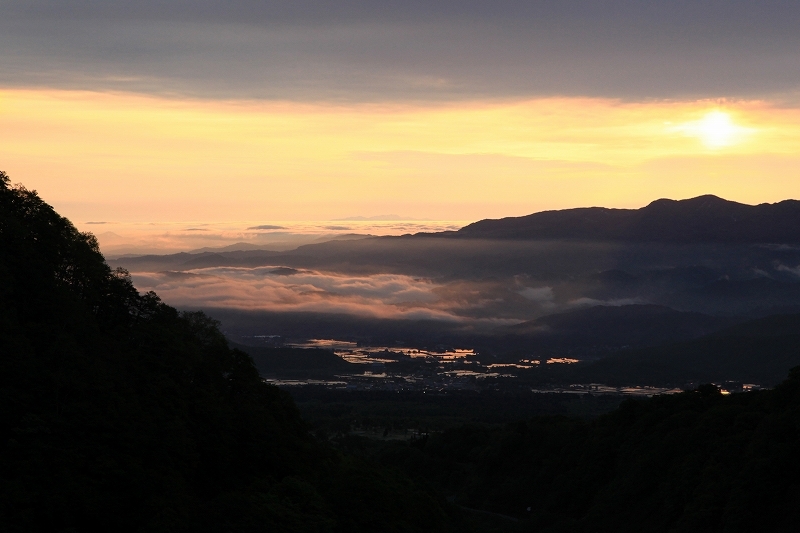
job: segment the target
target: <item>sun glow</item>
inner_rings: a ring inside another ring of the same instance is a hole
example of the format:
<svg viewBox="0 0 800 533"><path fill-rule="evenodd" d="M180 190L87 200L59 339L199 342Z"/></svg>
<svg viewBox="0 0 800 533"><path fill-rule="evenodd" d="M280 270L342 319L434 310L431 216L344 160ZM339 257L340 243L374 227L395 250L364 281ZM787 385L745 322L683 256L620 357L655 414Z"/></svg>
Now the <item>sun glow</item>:
<svg viewBox="0 0 800 533"><path fill-rule="evenodd" d="M773 201L796 196L800 170L800 108L778 107L766 102L636 102L583 98L543 98L527 100L456 102L420 105L405 103L349 104L173 99L133 94L0 89L0 168L49 199L58 210L74 220L133 222L329 220L350 216L395 213L418 219L465 220L527 214L535 211L589 205L639 207L658 197L685 198L710 193L745 203Z"/></svg>
<svg viewBox="0 0 800 533"><path fill-rule="evenodd" d="M714 110L707 113L702 119L684 124L678 127L678 130L689 136L696 137L700 139L706 147L713 149L718 149L733 145L741 142L746 135L751 133L751 129L736 125L733 121L728 113L718 110Z"/></svg>

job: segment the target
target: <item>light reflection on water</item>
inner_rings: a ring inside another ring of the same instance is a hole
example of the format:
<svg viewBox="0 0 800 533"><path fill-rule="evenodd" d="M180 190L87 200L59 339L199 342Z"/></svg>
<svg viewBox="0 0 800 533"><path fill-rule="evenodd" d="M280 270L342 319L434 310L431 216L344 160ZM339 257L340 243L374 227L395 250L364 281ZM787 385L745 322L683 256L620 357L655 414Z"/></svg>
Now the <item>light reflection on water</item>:
<svg viewBox="0 0 800 533"><path fill-rule="evenodd" d="M453 376L464 377L474 377L478 379L482 379L492 377L516 377L510 374L501 374L494 372L479 372L471 370L451 370L449 371L442 372L442 374Z"/></svg>
<svg viewBox="0 0 800 533"><path fill-rule="evenodd" d="M478 383L487 378L518 378L515 374L501 373L503 369L530 371L545 363L549 365L567 365L579 363L578 359L559 357L542 360L527 358L521 359L516 363L503 363L481 364L477 359L475 351L471 349L444 348L437 350L421 349L398 345L392 346L360 346L355 342L332 339L312 339L305 342L286 345L298 348L317 348L330 350L347 362L363 365L363 373L348 375L337 375L335 380L266 380L271 383L284 386L319 385L338 388L374 390L447 390L480 389ZM528 389L533 393L586 395L647 396L680 393L683 389L640 386L614 387L602 384L591 383ZM405 359L422 359L437 363L433 367L420 375L417 370L412 373L393 371L392 366ZM469 368L453 368L452 363L459 363Z"/></svg>
<svg viewBox="0 0 800 533"><path fill-rule="evenodd" d="M302 343L291 343L286 346L298 348L318 348L331 350L338 356L348 362L358 364L387 363L394 363L403 358L422 359L431 358L441 363L455 363L477 355L473 349L450 348L439 350L430 350L396 345L392 346L359 346L357 342L344 341L333 339L311 339Z"/></svg>
<svg viewBox="0 0 800 533"><path fill-rule="evenodd" d="M264 382L278 386L294 386L317 385L333 387L343 387L349 384L345 381L321 380L306 379L304 380L280 379L264 378Z"/></svg>
<svg viewBox="0 0 800 533"><path fill-rule="evenodd" d="M684 391L678 388L651 387L647 386L616 387L600 384L593 383L591 384L573 384L566 387L545 388L539 389L533 387L530 391L538 393L561 393L582 395L585 394L605 394L631 396L642 396L649 397L654 395L667 394L676 394Z"/></svg>

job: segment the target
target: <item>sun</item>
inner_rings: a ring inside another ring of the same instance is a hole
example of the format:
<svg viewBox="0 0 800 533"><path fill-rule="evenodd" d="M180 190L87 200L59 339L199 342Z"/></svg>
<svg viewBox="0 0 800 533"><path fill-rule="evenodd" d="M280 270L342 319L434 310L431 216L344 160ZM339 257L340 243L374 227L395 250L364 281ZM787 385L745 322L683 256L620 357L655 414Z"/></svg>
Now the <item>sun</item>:
<svg viewBox="0 0 800 533"><path fill-rule="evenodd" d="M730 146L741 141L744 135L750 131L749 129L735 124L729 114L720 110L712 110L707 113L699 120L680 125L676 129L688 136L699 138L706 147L712 149L718 149Z"/></svg>
<svg viewBox="0 0 800 533"><path fill-rule="evenodd" d="M738 128L732 121L729 115L723 112L715 110L709 113L697 123L698 134L704 143L711 148L722 147L732 144Z"/></svg>

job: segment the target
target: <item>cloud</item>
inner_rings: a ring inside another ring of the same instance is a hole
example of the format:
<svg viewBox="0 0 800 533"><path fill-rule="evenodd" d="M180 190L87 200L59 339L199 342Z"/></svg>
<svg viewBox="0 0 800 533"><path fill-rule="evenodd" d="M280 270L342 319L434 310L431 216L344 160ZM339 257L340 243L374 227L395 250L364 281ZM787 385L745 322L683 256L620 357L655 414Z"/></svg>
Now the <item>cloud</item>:
<svg viewBox="0 0 800 533"><path fill-rule="evenodd" d="M272 225L266 224L268 225L261 225L249 227L246 229L251 230L279 230L286 229L286 227L277 225Z"/></svg>
<svg viewBox="0 0 800 533"><path fill-rule="evenodd" d="M364 216L352 216L343 218L333 219L336 221L404 221L415 220L414 218L408 217L403 217L399 215L393 214L384 214L386 215Z"/></svg>
<svg viewBox="0 0 800 533"><path fill-rule="evenodd" d="M644 299L638 298L625 298L602 300L595 299L586 297L582 297L568 302L569 306L577 307L590 306L620 306L642 304L648 303Z"/></svg>
<svg viewBox="0 0 800 533"><path fill-rule="evenodd" d="M212 268L183 272L133 272L134 283L140 291L154 290L168 303L179 306L212 307L293 312L306 311L351 314L383 318L419 318L445 320L461 320L456 314L436 307L438 298L431 290L436 286L431 282L400 275L386 274L357 277L296 270L288 277L281 267L270 266L257 268Z"/></svg>
<svg viewBox="0 0 800 533"><path fill-rule="evenodd" d="M201 308L224 308L253 311L334 313L379 318L440 320L467 323L514 324L539 314L541 310L552 307L552 290L548 287L533 289L536 301L519 296L515 281L455 281L444 283L400 274L380 273L369 275L347 275L296 269L271 265L254 268L228 267L204 268L185 271L132 272L134 284L141 291L155 290L167 304L180 307Z"/></svg>
<svg viewBox="0 0 800 533"><path fill-rule="evenodd" d="M288 276L294 275L300 273L301 271L293 268L287 267L279 267L269 271L270 274Z"/></svg>
<svg viewBox="0 0 800 533"><path fill-rule="evenodd" d="M800 36L796 29L800 6L796 2L766 1L711 2L638 0L496 1L492 3L454 0L393 2L312 0L291 2L243 0L192 2L185 0L100 1L0 0L0 82L7 85L124 90L230 98L264 98L302 100L412 100L549 95L609 96L618 98L751 96L796 90L800 81Z"/></svg>
<svg viewBox="0 0 800 533"><path fill-rule="evenodd" d="M781 264L780 264L774 268L779 271L781 271L788 272L797 276L800 276L800 264L796 267L791 267Z"/></svg>
<svg viewBox="0 0 800 533"><path fill-rule="evenodd" d="M538 302L551 302L555 296L551 287L542 287L536 288L526 287L518 293L527 299Z"/></svg>

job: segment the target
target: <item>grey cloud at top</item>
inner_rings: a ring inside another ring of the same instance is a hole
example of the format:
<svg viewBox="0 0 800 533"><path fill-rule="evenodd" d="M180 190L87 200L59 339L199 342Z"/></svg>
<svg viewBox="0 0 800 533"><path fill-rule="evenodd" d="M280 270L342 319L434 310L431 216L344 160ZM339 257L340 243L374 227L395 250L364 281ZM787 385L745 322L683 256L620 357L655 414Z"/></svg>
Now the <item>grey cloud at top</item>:
<svg viewBox="0 0 800 533"><path fill-rule="evenodd" d="M518 97L554 94L627 98L702 96L752 96L797 90L800 85L800 3L783 1L588 1L412 1L402 2L360 1L325 2L321 0L291 2L231 1L118 1L0 0L0 81L1 85L126 90L211 97L371 101L393 99L428 100L485 97Z"/></svg>

